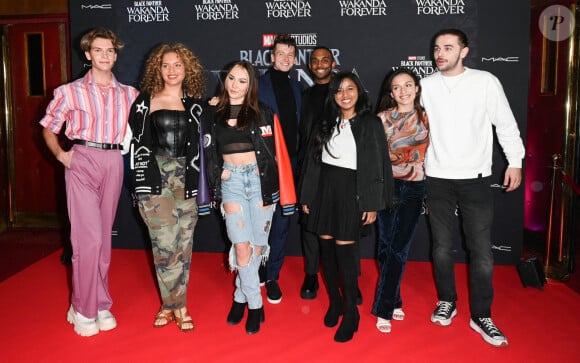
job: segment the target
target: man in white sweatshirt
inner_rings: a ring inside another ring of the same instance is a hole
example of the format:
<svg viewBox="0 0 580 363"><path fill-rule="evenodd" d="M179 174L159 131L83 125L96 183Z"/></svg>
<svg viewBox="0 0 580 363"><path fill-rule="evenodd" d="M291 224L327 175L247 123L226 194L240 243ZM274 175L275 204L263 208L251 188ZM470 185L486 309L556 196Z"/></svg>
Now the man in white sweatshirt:
<svg viewBox="0 0 580 363"><path fill-rule="evenodd" d="M422 80L422 101L430 120L430 145L427 151L425 164L427 179L427 205L433 240L433 255L436 284L439 302L431 318L432 323L447 327L457 313L456 306L457 295L455 287L453 241L457 221L455 210L459 208L466 245L469 252L469 283L471 315L470 326L488 343L495 346L508 346L508 340L491 319L493 261L491 245L491 230L493 218L492 170L493 134L492 126L495 126L497 137L509 164L506 170L503 183L506 193L518 188L522 180L521 169L524 150L518 127L501 85L497 78L490 73L465 67L462 62L469 52L467 37L463 31L456 29L445 29L438 32L433 39L433 54L439 71Z"/></svg>

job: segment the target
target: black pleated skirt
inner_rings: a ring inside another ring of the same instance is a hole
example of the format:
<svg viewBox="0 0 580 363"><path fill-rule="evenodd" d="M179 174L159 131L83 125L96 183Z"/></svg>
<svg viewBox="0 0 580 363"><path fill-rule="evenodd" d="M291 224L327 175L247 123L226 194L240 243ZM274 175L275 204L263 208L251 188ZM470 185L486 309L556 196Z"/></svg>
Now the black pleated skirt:
<svg viewBox="0 0 580 363"><path fill-rule="evenodd" d="M321 174L318 183L317 194L313 203L309 207L310 211L306 223L306 229L319 235L329 235L338 240L347 241L355 241L359 239L361 226L361 214L359 210L356 195L356 171L351 169L334 166L322 163Z"/></svg>

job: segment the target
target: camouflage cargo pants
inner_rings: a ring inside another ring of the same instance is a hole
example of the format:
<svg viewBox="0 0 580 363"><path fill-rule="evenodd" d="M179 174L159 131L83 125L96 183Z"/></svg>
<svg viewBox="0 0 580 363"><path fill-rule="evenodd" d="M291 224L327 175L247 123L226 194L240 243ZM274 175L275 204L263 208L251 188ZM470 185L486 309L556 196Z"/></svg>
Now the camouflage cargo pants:
<svg viewBox="0 0 580 363"><path fill-rule="evenodd" d="M177 309L186 306L187 298L187 293L193 242L193 233L198 217L197 207L195 198L184 200L185 158L172 158L156 156L161 173L162 183L162 191L160 195L147 194L139 195L139 211L148 228L151 240L155 267L159 288L164 309Z"/></svg>

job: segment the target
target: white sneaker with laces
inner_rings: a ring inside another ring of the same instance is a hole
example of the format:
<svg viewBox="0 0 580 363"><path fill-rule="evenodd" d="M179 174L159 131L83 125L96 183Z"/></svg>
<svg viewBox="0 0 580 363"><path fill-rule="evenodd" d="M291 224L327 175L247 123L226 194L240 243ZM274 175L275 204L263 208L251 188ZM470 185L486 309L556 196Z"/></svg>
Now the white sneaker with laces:
<svg viewBox="0 0 580 363"><path fill-rule="evenodd" d="M77 312L76 313L74 309L71 305L67 313L67 321L72 324L76 333L81 336L91 336L95 335L99 333L99 328L94 318L88 318Z"/></svg>
<svg viewBox="0 0 580 363"><path fill-rule="evenodd" d="M108 331L113 329L116 328L117 324L116 320L112 313L108 310L104 310L102 311L98 311L97 322L97 323L99 330L104 331Z"/></svg>

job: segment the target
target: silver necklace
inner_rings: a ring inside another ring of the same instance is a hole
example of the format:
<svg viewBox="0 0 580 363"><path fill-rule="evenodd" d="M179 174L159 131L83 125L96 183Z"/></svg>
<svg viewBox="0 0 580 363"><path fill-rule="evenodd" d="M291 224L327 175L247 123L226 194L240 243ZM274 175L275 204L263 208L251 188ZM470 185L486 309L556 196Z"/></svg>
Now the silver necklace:
<svg viewBox="0 0 580 363"><path fill-rule="evenodd" d="M464 77L465 71L460 74L456 76L446 77L442 75L441 76L441 80L444 86L447 90L449 94L455 89L456 89L463 79Z"/></svg>

